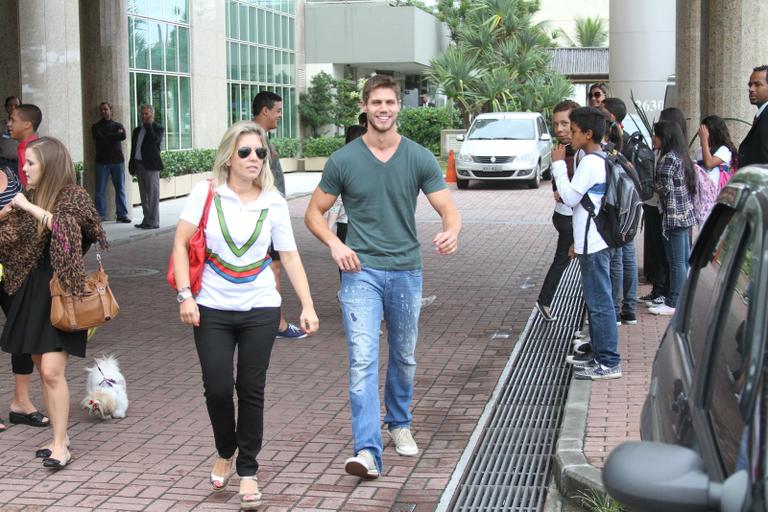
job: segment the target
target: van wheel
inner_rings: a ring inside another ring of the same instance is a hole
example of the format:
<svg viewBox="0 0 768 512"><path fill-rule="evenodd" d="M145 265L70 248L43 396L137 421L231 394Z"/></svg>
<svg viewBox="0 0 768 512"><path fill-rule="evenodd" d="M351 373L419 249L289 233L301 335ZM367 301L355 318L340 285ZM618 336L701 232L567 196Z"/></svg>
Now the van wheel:
<svg viewBox="0 0 768 512"><path fill-rule="evenodd" d="M534 169L534 177L528 181L528 188L533 189L538 189L540 184L541 176L540 161Z"/></svg>
<svg viewBox="0 0 768 512"><path fill-rule="evenodd" d="M463 190L468 189L469 185L469 180L457 179L457 180L456 184L458 189L462 189Z"/></svg>

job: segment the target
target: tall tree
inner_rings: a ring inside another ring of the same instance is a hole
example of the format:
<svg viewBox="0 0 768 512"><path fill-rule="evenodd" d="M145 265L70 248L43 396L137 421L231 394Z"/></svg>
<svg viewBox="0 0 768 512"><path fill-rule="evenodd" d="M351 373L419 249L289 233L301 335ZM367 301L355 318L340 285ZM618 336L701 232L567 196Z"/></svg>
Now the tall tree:
<svg viewBox="0 0 768 512"><path fill-rule="evenodd" d="M528 110L548 113L553 104L570 95L572 88L569 82L549 68L550 57L548 50L554 43L542 26L533 24L532 17L539 7L537 0L474 0L457 22L455 38L443 54L432 60L428 75L457 106L461 112L465 127L468 127L470 115L482 112L512 110ZM439 0L436 9L459 5L460 0ZM446 11L442 11L442 17L447 16Z"/></svg>
<svg viewBox="0 0 768 512"><path fill-rule="evenodd" d="M302 123L312 129L313 136L318 136L318 129L326 125L333 124L335 120L334 109L334 93L335 81L332 76L324 72L320 72L312 78L311 84L306 93L300 94L300 102L298 106L298 110Z"/></svg>

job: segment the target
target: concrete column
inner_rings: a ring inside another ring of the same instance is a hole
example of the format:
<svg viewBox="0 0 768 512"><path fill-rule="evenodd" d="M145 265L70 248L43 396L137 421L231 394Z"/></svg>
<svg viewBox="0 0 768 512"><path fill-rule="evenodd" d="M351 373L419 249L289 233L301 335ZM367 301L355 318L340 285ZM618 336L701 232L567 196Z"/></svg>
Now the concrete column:
<svg viewBox="0 0 768 512"><path fill-rule="evenodd" d="M755 113L755 108L749 104L747 83L753 67L768 63L768 26L765 22L768 17L768 3L764 0L703 0L702 13L701 116L716 114L721 117L732 117L751 122ZM750 126L737 122L728 122L733 141L738 148Z"/></svg>
<svg viewBox="0 0 768 512"><path fill-rule="evenodd" d="M99 104L103 101L111 102L113 109L113 119L126 127L127 138L123 146L123 152L126 158L126 172L125 176L126 196L130 216L132 200L130 186L132 178L127 172L127 164L130 148L130 99L129 94L127 0L80 0L80 26L82 81L82 135L84 143L84 160L85 165L84 186L93 194L95 187L95 148L91 132L92 125L100 119ZM105 199L107 219L111 220L115 218L114 188L109 183Z"/></svg>
<svg viewBox="0 0 768 512"><path fill-rule="evenodd" d="M217 148L221 139L228 127L227 96L227 88L226 15L225 17L226 2L191 2L190 21L191 69L193 74L192 95L192 119L193 147L198 148Z"/></svg>
<svg viewBox="0 0 768 512"><path fill-rule="evenodd" d="M83 140L81 127L83 122L81 103L79 6L77 0L39 0L32 2L18 2L19 57L21 74L21 95L24 102L36 104L42 110L43 120L38 132L42 135L52 136L62 140L69 150L74 161L81 161L83 157L82 144Z"/></svg>
<svg viewBox="0 0 768 512"><path fill-rule="evenodd" d="M19 55L19 35L18 2L14 0L0 0L0 17L3 21L3 28L0 32L0 96L4 98L12 95L21 96L20 66ZM0 110L0 120L5 121L6 117L5 112Z"/></svg>
<svg viewBox="0 0 768 512"><path fill-rule="evenodd" d="M675 4L666 0L646 0L639 2L629 2L622 0L610 0L610 41L609 78L612 95L626 102L628 113L634 115L635 111L630 99L630 91L645 111L650 121L658 117L663 105L664 96L668 77L675 72Z"/></svg>
<svg viewBox="0 0 768 512"><path fill-rule="evenodd" d="M677 0L676 7L676 62L675 66L676 102L668 102L664 107L677 107L683 112L687 119L687 131L689 140L697 131L701 117L701 69L702 53L701 48L702 0Z"/></svg>

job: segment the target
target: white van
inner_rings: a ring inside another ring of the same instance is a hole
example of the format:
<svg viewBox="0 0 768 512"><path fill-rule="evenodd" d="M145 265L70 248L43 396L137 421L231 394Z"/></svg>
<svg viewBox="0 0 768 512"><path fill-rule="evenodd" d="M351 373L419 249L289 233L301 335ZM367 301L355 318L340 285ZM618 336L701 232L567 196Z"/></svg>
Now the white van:
<svg viewBox="0 0 768 512"><path fill-rule="evenodd" d="M549 178L551 165L552 138L542 115L538 113L512 112L481 113L474 119L465 137L461 135L456 139L463 142L456 159L457 183L458 189L467 189L470 179L483 180L525 180L530 188L538 188L542 178Z"/></svg>

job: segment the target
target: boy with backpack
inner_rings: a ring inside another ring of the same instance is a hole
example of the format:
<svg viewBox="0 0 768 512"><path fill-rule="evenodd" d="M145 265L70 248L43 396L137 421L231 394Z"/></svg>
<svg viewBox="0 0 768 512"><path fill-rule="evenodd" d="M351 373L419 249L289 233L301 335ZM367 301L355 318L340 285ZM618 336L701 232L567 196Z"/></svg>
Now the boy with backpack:
<svg viewBox="0 0 768 512"><path fill-rule="evenodd" d="M582 380L615 379L622 376L618 347L618 336L610 276L610 248L598 230L597 223L585 206L584 197L590 199L594 215L599 215L606 192L606 161L601 144L606 127L604 115L594 107L583 107L573 110L570 115L571 129L571 145L574 151L583 150L586 156L580 160L572 180L568 180L564 146L558 145L553 150L553 165L552 172L562 201L573 209L573 226L575 251L581 268L583 293L590 320L589 329L592 350L590 354L568 356L567 362L577 367L575 378Z"/></svg>
<svg viewBox="0 0 768 512"><path fill-rule="evenodd" d="M625 246L614 248L611 260L611 275L613 299L616 315L617 324L633 325L637 323L636 314L637 294L639 277L638 273L637 258L634 240L630 240ZM611 122L620 127L627 113L625 103L620 98L606 98L602 105L611 117ZM631 164L633 158L637 159L640 155L630 146L630 136L621 129L621 138L616 148ZM653 152L648 148L650 155L650 196L653 192Z"/></svg>

